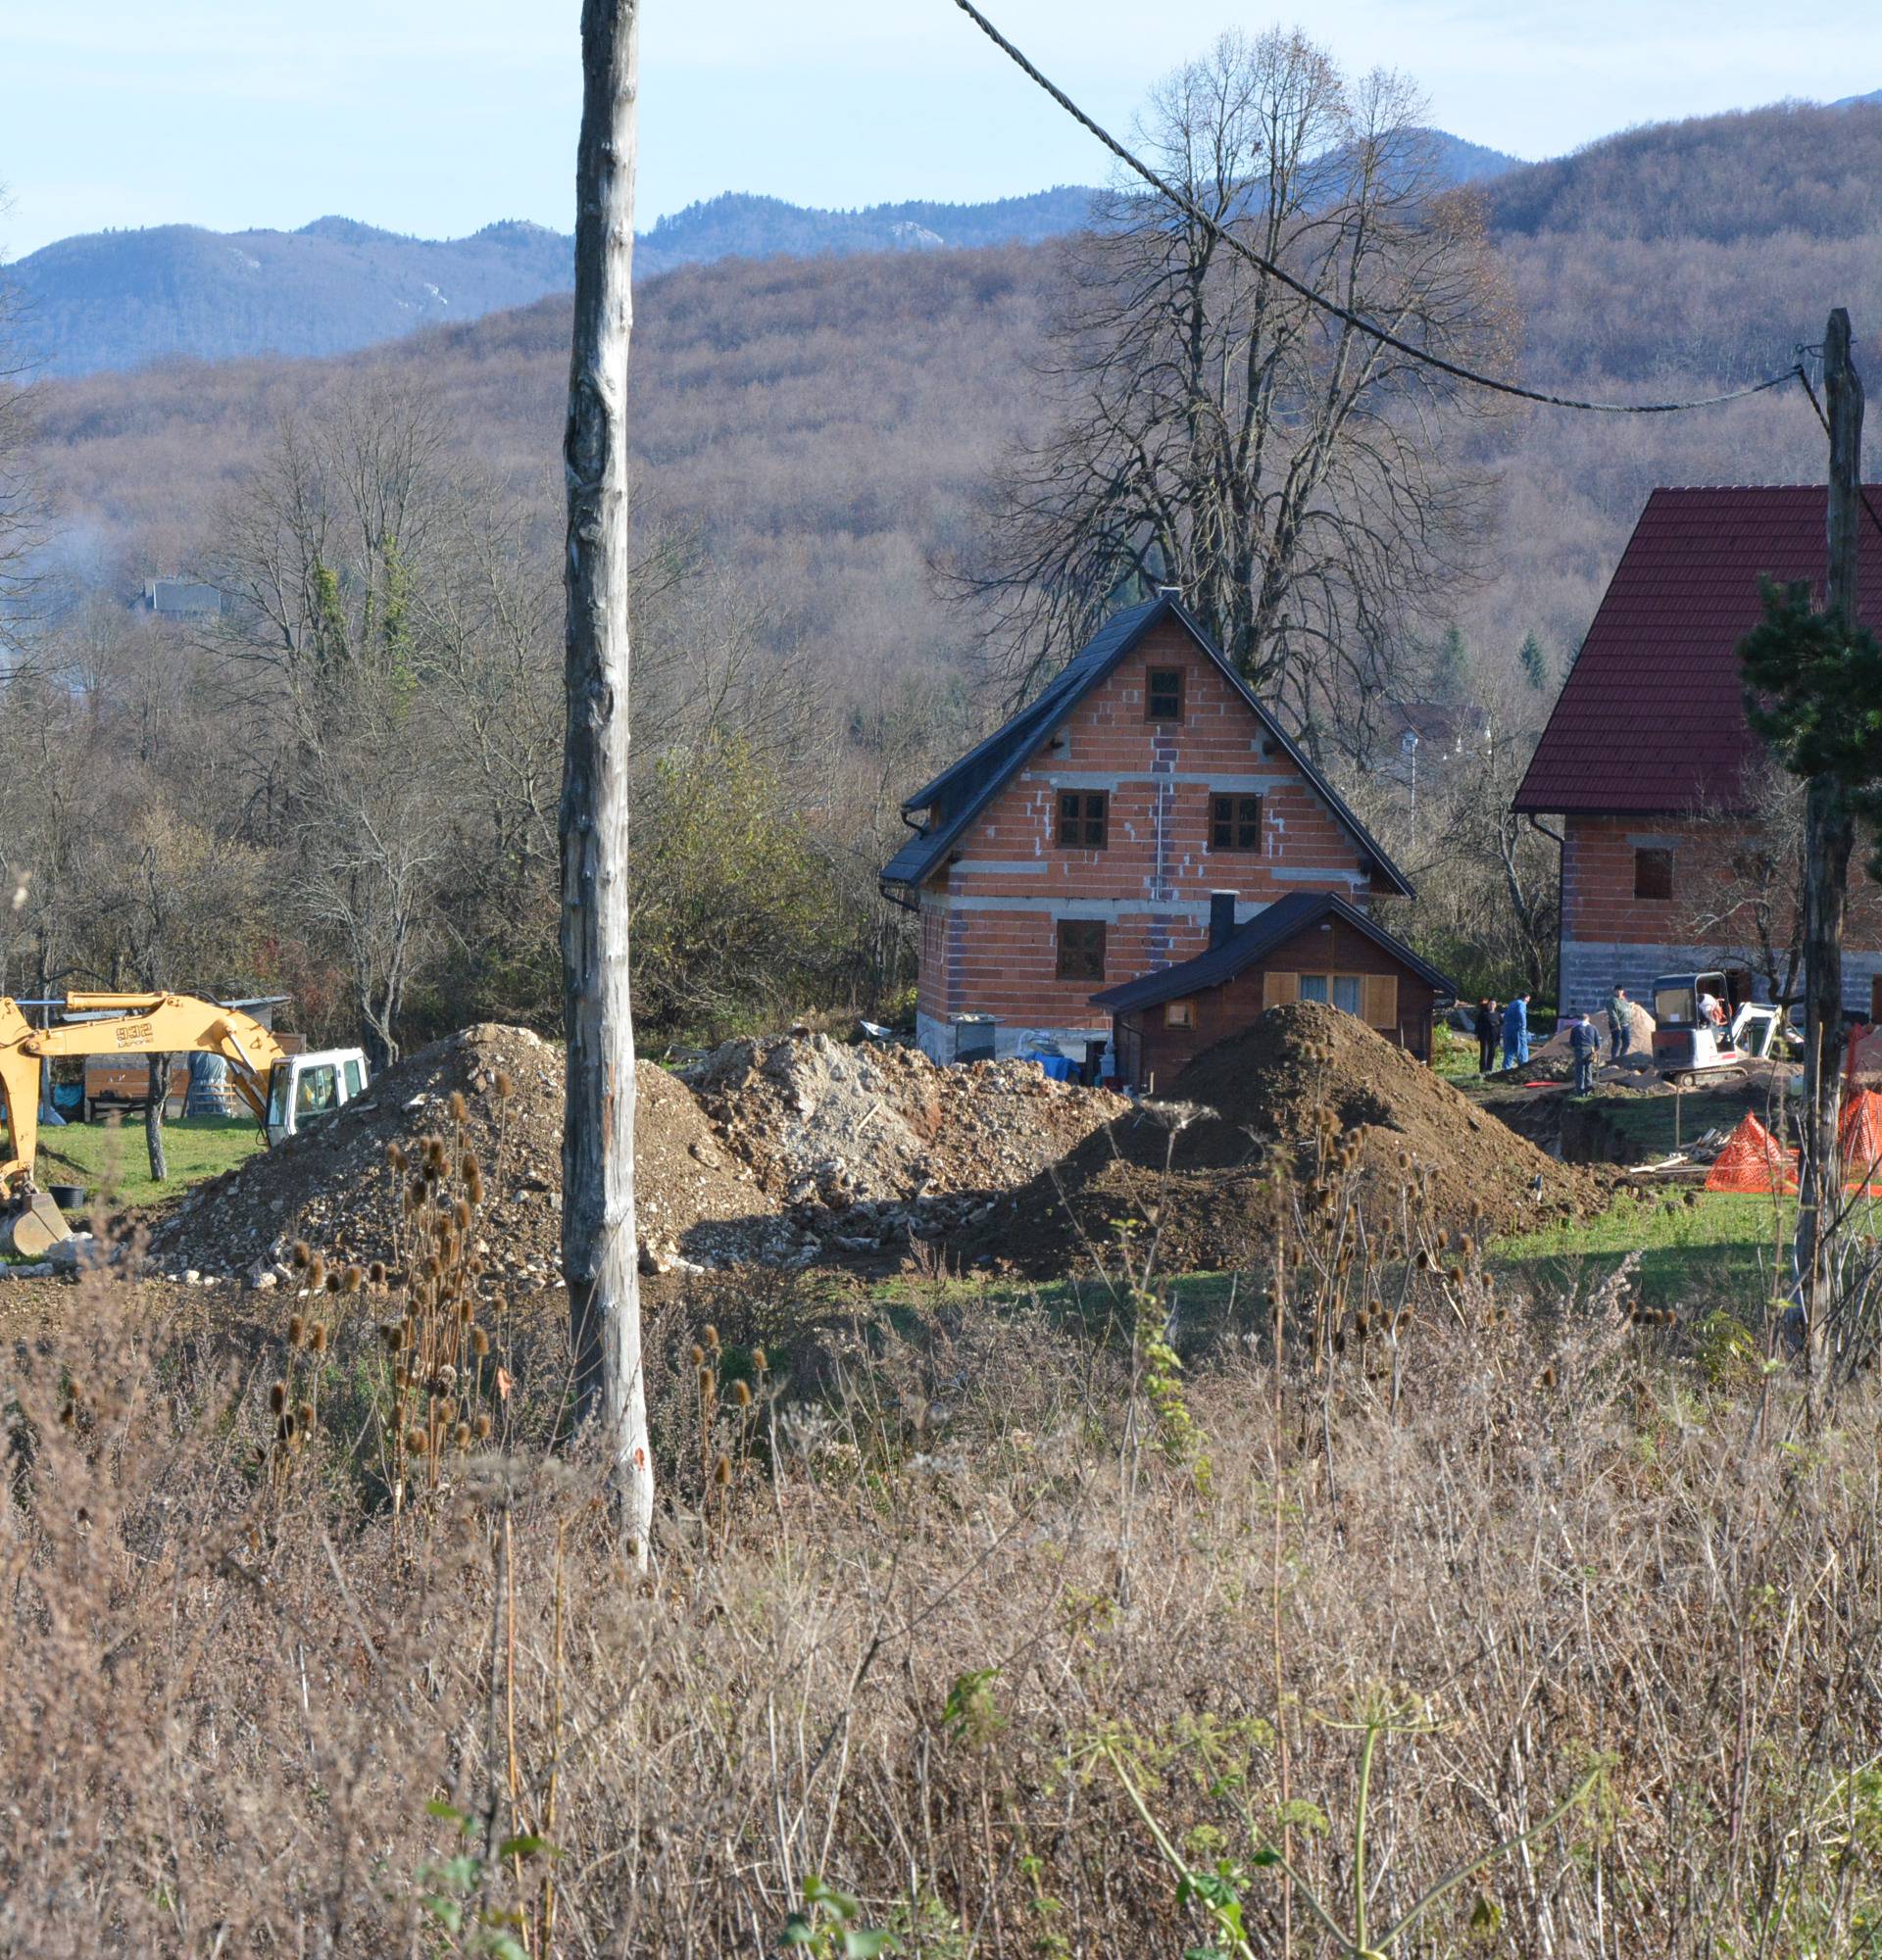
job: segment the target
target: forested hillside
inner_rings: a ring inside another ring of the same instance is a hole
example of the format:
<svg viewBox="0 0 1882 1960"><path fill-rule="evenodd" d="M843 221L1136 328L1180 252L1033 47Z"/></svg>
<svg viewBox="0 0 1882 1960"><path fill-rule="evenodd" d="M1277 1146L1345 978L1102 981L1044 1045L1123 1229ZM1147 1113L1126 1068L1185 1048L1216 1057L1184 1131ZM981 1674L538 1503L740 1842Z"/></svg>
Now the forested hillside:
<svg viewBox="0 0 1882 1960"><path fill-rule="evenodd" d="M1000 712L1004 694L974 661L984 614L945 594L933 569L973 537L1004 457L1053 425L1065 384L1048 369L1046 326L1065 298L1066 246L1045 245L715 262L649 277L637 310L633 377L639 532L650 555L645 796L649 968L688 976L665 1026L728 1025L755 989L869 990L899 973L898 920L874 899L872 867L895 842L898 798ZM448 946L471 933L518 956L506 1011L544 1012L552 954L538 898L550 868L555 598L568 303L551 299L330 360L167 364L42 384L37 464L49 503L38 603L47 644L88 675L121 635L122 605L155 569L189 568L241 588L254 577L257 512L280 513L319 450L337 484L365 418L390 416L421 456L427 510L458 509L421 596L447 641L491 603L467 592L466 564L503 560L529 590L528 761L485 815L453 817L452 924L431 918L435 996L408 1006L421 1028L487 1005L483 994L453 998ZM1839 302L1862 324L1882 319L1882 106L1778 111L1632 132L1562 163L1510 173L1486 192L1526 379L1618 401L1705 394L1785 368ZM1489 480L1472 574L1457 576L1382 654L1403 694L1491 703L1509 738L1498 769L1518 768L1647 492L1657 483L1804 479L1821 472L1821 439L1801 392L1792 389L1683 416L1585 416L1515 407L1461 427L1460 461ZM1475 922L1500 890L1494 828L1508 798L1465 768L1451 793L1433 755L1413 806L1390 771L1360 770L1348 786L1426 893L1436 935L1471 927L1485 971L1511 974L1546 956L1548 903L1493 956ZM491 767L470 716L431 779L446 805ZM275 765L260 734L214 821L270 794ZM489 855L532 836L514 888L491 888ZM763 924L748 944L720 926L748 905ZM404 564L364 568L365 589L411 576ZM1475 860L1489 881L1482 892L1454 873ZM189 716L172 743L212 741ZM662 772L674 744L694 760Z"/></svg>
<svg viewBox="0 0 1882 1960"><path fill-rule="evenodd" d="M1052 246L751 263L737 258L653 277L638 310L634 381L646 494L668 517L698 524L758 584L780 638L814 635L844 660L928 661L967 645L970 627L932 600L923 564L955 539L968 504L1007 443L1048 414L1053 385L1033 368L1059 274ZM1780 109L1633 131L1565 160L1506 173L1486 193L1520 312L1525 378L1622 399L1710 391L1787 366L1795 343L1815 341L1830 303L1850 304L1858 322L1882 315L1882 106L1843 110ZM554 475L567 309L553 298L535 307L336 362L167 365L131 376L98 375L42 390L45 468L82 556L182 564L200 550L219 498L281 414L371 370L420 379L447 409L459 442L513 473ZM1817 446L1801 397L1788 394L1684 417L1589 417L1519 409L1479 434L1481 455L1500 473L1502 516L1489 583L1457 593L1455 612L1472 637L1515 646L1533 626L1559 662L1573 649L1631 517L1655 482L1765 479L1815 473Z"/></svg>

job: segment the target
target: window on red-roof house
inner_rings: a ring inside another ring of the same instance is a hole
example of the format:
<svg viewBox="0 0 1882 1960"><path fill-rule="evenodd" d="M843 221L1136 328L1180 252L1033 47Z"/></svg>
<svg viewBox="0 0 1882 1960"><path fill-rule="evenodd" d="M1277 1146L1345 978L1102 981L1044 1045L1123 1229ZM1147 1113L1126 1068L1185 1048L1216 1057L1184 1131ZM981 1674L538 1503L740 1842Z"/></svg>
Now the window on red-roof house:
<svg viewBox="0 0 1882 1960"><path fill-rule="evenodd" d="M1635 900L1669 901L1673 896L1674 852L1670 848L1643 847L1635 850L1634 882Z"/></svg>

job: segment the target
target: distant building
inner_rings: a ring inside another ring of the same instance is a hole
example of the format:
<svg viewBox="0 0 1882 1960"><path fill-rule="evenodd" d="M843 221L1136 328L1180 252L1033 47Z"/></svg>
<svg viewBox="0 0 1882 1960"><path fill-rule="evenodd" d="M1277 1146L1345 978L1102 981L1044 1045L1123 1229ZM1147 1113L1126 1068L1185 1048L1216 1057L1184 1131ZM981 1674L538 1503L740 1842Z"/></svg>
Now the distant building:
<svg viewBox="0 0 1882 1960"><path fill-rule="evenodd" d="M1560 991L1563 1007L1599 1004L1617 982L1642 997L1655 976L1702 968L1725 968L1735 997L1754 990L1753 918L1717 918L1716 893L1726 890L1741 838L1757 814L1745 809L1747 769L1762 753L1744 711L1737 644L1761 619L1760 578L1808 582L1821 604L1827 565L1825 488L1819 485L1658 489L1649 497L1511 807L1518 813L1562 821ZM1857 1013L1882 1014L1882 931L1858 848L1853 862L1843 970L1844 1007ZM1882 557L1865 540L1859 566L1859 614L1870 628L1882 627ZM1792 921L1780 915L1773 930L1783 944Z"/></svg>
<svg viewBox="0 0 1882 1960"><path fill-rule="evenodd" d="M1492 738L1488 711L1475 703L1452 704L1417 701L1386 702L1380 711L1380 736L1373 764L1379 771L1401 782L1415 782L1419 770L1479 754Z"/></svg>
<svg viewBox="0 0 1882 1960"><path fill-rule="evenodd" d="M162 617L184 620L219 617L222 611L222 594L213 584L171 575L148 580L143 589L142 610Z"/></svg>

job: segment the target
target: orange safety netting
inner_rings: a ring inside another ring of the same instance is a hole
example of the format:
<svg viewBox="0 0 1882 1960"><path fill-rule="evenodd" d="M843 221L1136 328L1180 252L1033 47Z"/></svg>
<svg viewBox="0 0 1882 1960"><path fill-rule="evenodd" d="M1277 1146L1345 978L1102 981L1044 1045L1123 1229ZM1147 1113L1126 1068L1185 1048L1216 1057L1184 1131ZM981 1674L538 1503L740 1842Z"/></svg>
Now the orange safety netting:
<svg viewBox="0 0 1882 1960"><path fill-rule="evenodd" d="M1795 1153L1782 1149L1754 1113L1747 1112L1730 1136L1708 1174L1705 1190L1750 1194L1765 1194L1773 1191L1796 1192L1798 1175Z"/></svg>
<svg viewBox="0 0 1882 1960"><path fill-rule="evenodd" d="M1882 1081L1882 1027L1871 1025L1858 1025L1849 1035L1845 1073L1847 1082Z"/></svg>
<svg viewBox="0 0 1882 1960"><path fill-rule="evenodd" d="M1870 1090L1857 1090L1845 1106L1839 1122L1838 1148L1850 1191L1861 1190L1865 1179L1875 1179L1882 1160L1882 1096ZM1882 1181L1867 1182L1866 1196L1882 1197Z"/></svg>

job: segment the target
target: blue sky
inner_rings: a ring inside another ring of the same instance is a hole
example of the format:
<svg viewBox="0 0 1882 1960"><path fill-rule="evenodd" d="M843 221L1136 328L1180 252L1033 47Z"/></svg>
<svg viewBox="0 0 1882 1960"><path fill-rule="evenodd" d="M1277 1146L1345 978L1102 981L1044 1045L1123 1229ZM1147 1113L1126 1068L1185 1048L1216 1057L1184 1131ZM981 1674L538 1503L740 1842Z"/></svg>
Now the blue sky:
<svg viewBox="0 0 1882 1960"><path fill-rule="evenodd" d="M567 229L577 98L575 0L7 0L0 7L0 177L13 199L0 223L0 255L17 256L72 232L173 221L290 228L330 212L427 236L459 235L499 218L526 218ZM1630 123L1797 96L1824 99L1882 87L1882 8L1873 0L1826 0L1796 29L1753 0L1328 0L1272 14L1223 0L991 0L994 17L1101 117L1126 122L1147 82L1224 27L1303 23L1352 67L1398 67L1420 82L1439 126L1525 157L1553 154ZM973 200L1101 177L1105 159L941 0L644 0L641 222L730 188L836 207L916 196Z"/></svg>

